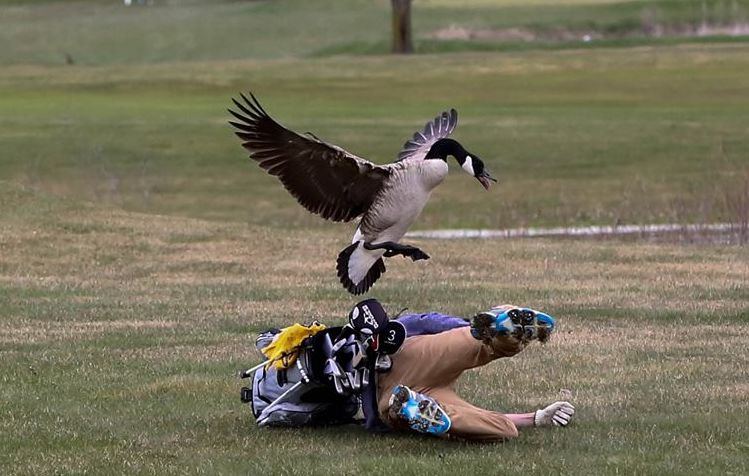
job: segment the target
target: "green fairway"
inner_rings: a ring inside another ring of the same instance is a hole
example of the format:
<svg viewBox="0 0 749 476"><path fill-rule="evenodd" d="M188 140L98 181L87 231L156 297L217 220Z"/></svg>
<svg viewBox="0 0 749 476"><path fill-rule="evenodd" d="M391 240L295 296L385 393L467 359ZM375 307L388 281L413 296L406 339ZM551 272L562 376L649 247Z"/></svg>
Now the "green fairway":
<svg viewBox="0 0 749 476"><path fill-rule="evenodd" d="M749 45L697 45L691 46L582 51L432 55L404 58L378 57L306 60L176 63L165 65L122 67L10 66L0 71L0 138L4 148L0 174L43 189L87 199L106 201L130 210L232 220L286 227L329 226L304 212L272 178L250 163L227 123L230 97L252 89L274 117L300 132L308 131L378 163L392 162L404 140L440 111L454 106L461 114L456 137L483 159L501 182L488 193L453 165L455 173L437 190L417 227L510 227L535 225L735 221L726 195L741 189L749 155L749 142L745 140L749 109Z"/></svg>
<svg viewBox="0 0 749 476"><path fill-rule="evenodd" d="M507 412L529 411L559 399L561 389L571 390L578 418L568 429L531 429L504 445L474 445L398 435L372 435L357 427L261 432L240 400L236 371L261 361L253 341L258 330L316 319L339 326L356 299L344 291L335 275L335 256L349 241L355 225L328 223L306 212L279 184L248 159L227 121L231 98L252 90L269 113L294 131L308 132L380 164L394 160L403 142L439 112L454 107L460 112L456 138L484 161L500 182L487 192L450 159L451 174L435 192L413 229L680 223L746 222L749 212L749 44L743 37L647 37L636 33L654 18L667 28L746 22L747 1L481 0L415 0L416 56L387 56L391 2L384 0L155 1L148 7L96 0L0 2L0 474L571 474L749 474L749 286L749 250L746 246L602 240L415 240L433 259L416 263L394 257L372 292L390 310L441 311L467 317L501 301L532 306L556 315L561 327L550 343L466 374L458 389L472 403ZM537 41L443 40L434 35L447 27L477 31L518 28L541 36ZM601 41L555 40L542 35L588 30L612 35Z"/></svg>
<svg viewBox="0 0 749 476"><path fill-rule="evenodd" d="M9 45L0 49L0 65L23 63L65 64L67 60L86 65L155 63L176 61L293 58L341 53L386 53L389 48L390 1L386 0L151 0L151 6L124 6L121 0L33 0L0 0L0 45ZM624 1L602 0L465 0L461 1L416 0L413 7L413 24L417 50L428 51L547 48L582 46L582 36L587 33L605 36L613 46L624 40L640 42L658 28L675 35L675 41L714 41L715 32L688 39L686 32L704 26L723 28L735 25L746 27L749 16L749 0L642 0ZM495 42L475 38L470 41L439 41L439 32L450 28L474 31L520 29L540 37L534 42L511 41ZM548 43L549 37L564 41Z"/></svg>

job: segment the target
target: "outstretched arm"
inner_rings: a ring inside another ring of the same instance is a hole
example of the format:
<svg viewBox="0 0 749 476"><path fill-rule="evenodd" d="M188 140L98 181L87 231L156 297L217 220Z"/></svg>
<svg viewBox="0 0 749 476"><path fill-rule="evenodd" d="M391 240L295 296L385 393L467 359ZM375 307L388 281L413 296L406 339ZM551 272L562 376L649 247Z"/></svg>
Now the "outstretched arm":
<svg viewBox="0 0 749 476"><path fill-rule="evenodd" d="M526 427L530 427L534 426L534 422L535 412L530 413L516 414L506 414L505 416L512 421L512 422L517 428Z"/></svg>
<svg viewBox="0 0 749 476"><path fill-rule="evenodd" d="M507 418L511 420L517 428L536 426L547 426L551 425L564 427L568 425L574 415L575 409L573 405L565 401L558 401L544 408L531 413L515 414L506 414Z"/></svg>

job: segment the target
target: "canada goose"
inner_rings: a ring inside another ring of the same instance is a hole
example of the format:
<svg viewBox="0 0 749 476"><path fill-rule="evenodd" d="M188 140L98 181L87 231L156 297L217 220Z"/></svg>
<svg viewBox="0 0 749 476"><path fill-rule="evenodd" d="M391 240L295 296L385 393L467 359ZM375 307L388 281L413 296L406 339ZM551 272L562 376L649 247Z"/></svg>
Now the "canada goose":
<svg viewBox="0 0 749 476"><path fill-rule="evenodd" d="M229 121L253 159L271 175L277 176L288 191L309 211L334 221L349 221L361 215L361 220L350 245L340 252L337 261L337 271L341 282L350 293L359 294L365 293L386 270L382 257L403 255L415 261L430 258L422 249L398 242L423 210L433 189L443 181L448 172L447 157L452 155L465 171L476 178L486 190L494 180L479 157L465 150L457 141L447 138L457 125L457 112L453 109L436 117L404 144L396 162L385 165L378 165L354 155L339 147L322 141L310 133L302 136L282 126L269 116L251 93L251 101L241 94L243 103L231 98L239 111L228 110L239 122Z"/></svg>

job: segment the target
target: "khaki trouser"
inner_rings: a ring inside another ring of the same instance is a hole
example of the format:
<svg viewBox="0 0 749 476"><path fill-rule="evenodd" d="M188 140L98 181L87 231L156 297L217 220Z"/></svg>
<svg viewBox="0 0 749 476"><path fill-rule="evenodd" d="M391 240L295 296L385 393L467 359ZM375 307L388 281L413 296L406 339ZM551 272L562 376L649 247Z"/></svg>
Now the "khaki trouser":
<svg viewBox="0 0 749 476"><path fill-rule="evenodd" d="M389 399L394 387L400 384L408 386L414 391L428 395L436 400L449 416L452 422L448 435L464 439L489 441L509 439L518 436L517 428L504 414L475 407L461 398L454 392L454 384L463 371L483 365L495 359L514 355L523 349L523 345L514 338L494 338L491 343L485 343L474 338L467 326L450 330L439 334L418 336L408 338L398 353L392 356L392 367L389 372L379 374L377 385L379 414L384 422L395 429L407 428L403 423L389 415Z"/></svg>

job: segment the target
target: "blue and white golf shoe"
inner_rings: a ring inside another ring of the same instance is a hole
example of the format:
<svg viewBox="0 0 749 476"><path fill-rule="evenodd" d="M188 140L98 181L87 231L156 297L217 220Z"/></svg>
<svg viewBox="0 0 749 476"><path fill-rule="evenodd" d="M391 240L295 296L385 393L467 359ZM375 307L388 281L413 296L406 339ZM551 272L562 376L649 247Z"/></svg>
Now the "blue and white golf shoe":
<svg viewBox="0 0 749 476"><path fill-rule="evenodd" d="M447 414L434 399L426 395L412 391L410 388L404 385L398 385L393 390L389 402L391 414L408 424L411 429L420 433L431 434L437 436L443 436L451 428L451 420Z"/></svg>
<svg viewBox="0 0 749 476"><path fill-rule="evenodd" d="M488 311L484 311L473 317L471 324L471 333L476 339L489 340L497 336L512 336L526 342L536 340L544 342L548 340L556 325L555 319L549 315L529 308L493 308Z"/></svg>

